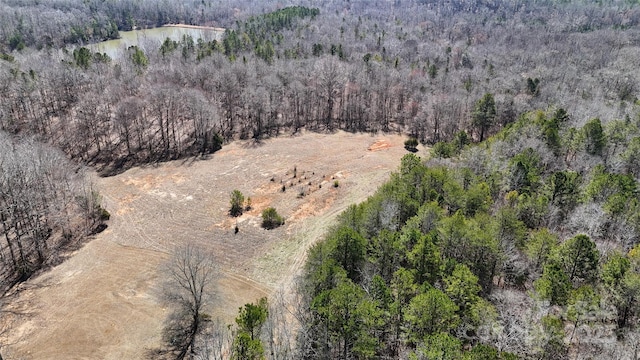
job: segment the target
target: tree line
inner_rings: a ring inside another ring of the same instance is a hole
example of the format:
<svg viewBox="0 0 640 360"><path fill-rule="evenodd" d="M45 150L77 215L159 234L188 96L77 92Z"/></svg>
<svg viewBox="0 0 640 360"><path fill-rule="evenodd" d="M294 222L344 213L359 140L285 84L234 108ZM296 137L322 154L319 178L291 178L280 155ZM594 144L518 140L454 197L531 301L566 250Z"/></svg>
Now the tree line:
<svg viewBox="0 0 640 360"><path fill-rule="evenodd" d="M474 4L406 1L399 6L386 2L372 4L329 2L319 9L291 7L230 22L226 35L221 41L189 38L142 43L125 51L122 59L112 59L80 47L71 51L37 51L29 48L7 54L0 62L1 87L0 128L11 133L29 133L60 148L75 159L108 168L105 172L139 163L214 152L225 141L240 138L260 138L301 131L400 131L428 144L451 139L464 130L470 140L479 141L514 121L518 114L555 103L572 113L571 121L580 126L594 116L604 119L636 115L635 96L637 71L625 60L637 50L629 40L635 36L636 7L615 2L598 5L512 3ZM563 17L590 21L588 29L555 21ZM535 12L539 21L526 20ZM615 9L628 10L623 17ZM481 102L489 106L478 112Z"/></svg>
<svg viewBox="0 0 640 360"><path fill-rule="evenodd" d="M633 158L629 145L637 136L638 119L612 121L604 128L596 118L578 129L562 126L569 116L562 108L548 113L532 112L477 146L464 145L456 158L438 158L425 162L414 155L406 155L397 173L364 203L350 207L328 233L325 240L311 249L300 293L305 294L306 319L302 324L300 350L305 358L406 358L423 359L536 358L551 359L583 354L596 357L615 358L634 348L637 337L638 304L640 286L639 229L637 225L638 178L625 159Z"/></svg>
<svg viewBox="0 0 640 360"><path fill-rule="evenodd" d="M26 280L35 272L44 267L60 262L60 251L100 229L109 215L101 206L100 196L92 187L82 168L69 161L60 151L30 139L19 141L14 140L4 132L0 132L0 221L2 225L0 229L0 271L2 275L0 283L0 291L5 291L18 282Z"/></svg>

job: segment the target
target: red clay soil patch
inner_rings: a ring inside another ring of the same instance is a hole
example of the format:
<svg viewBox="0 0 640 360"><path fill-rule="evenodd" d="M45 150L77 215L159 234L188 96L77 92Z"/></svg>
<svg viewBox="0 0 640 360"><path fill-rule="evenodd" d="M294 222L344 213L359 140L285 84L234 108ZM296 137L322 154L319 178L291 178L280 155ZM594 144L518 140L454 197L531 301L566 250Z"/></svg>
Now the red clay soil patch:
<svg viewBox="0 0 640 360"><path fill-rule="evenodd" d="M368 151L378 151L392 147L391 143L389 143L389 141L385 139L379 139L367 148Z"/></svg>
<svg viewBox="0 0 640 360"><path fill-rule="evenodd" d="M162 277L157 268L176 246L186 243L198 244L212 253L221 270L216 286L217 301L207 310L210 314L232 324L239 307L282 288L292 288L292 281L303 265L308 247L320 239L339 213L351 204L365 200L396 170L405 151L402 145L404 138L397 135L381 135L373 144L371 135L339 133L335 134L311 134L266 140L259 146L239 142L227 145L207 160L177 161L165 163L155 167L133 168L117 176L95 179L106 207L112 215L108 228L62 264L24 284L8 308L21 311L16 313L2 313L0 321L10 322L11 328L0 337L5 359L143 359L146 350L160 345L163 320L168 312L158 295ZM252 200L252 210L238 218L239 233L234 232L236 220L228 216L229 195L236 188ZM260 212L268 206L274 207L286 220L285 226L269 231L260 228ZM333 188L333 177L339 180L339 187ZM283 183L288 183L286 192L280 191Z"/></svg>
<svg viewBox="0 0 640 360"><path fill-rule="evenodd" d="M309 217L317 215L322 213L328 210L334 202L338 192L337 191L329 191L324 194L324 196L306 196L305 199L306 201L289 217L288 221L299 221Z"/></svg>

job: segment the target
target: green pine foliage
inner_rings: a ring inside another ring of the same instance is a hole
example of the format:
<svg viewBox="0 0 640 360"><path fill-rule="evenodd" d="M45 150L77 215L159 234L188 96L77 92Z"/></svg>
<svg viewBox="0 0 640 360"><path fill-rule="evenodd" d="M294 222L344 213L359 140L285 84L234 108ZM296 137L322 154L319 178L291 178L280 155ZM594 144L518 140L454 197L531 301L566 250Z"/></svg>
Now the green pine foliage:
<svg viewBox="0 0 640 360"><path fill-rule="evenodd" d="M267 298L261 298L256 304L248 303L239 309L239 313L235 320L237 327L237 331L232 344L231 359L236 360L255 360L264 359L264 348L260 336L262 327L267 320L268 312Z"/></svg>
<svg viewBox="0 0 640 360"><path fill-rule="evenodd" d="M243 214L244 208L245 196L237 189L232 191L230 195L230 205L229 214L234 217L237 217Z"/></svg>
<svg viewBox="0 0 640 360"><path fill-rule="evenodd" d="M269 207L262 211L262 227L266 229L273 229L283 225L285 221L283 217L277 213L276 209L272 207Z"/></svg>
<svg viewBox="0 0 640 360"><path fill-rule="evenodd" d="M319 9L315 8L308 8L301 6L291 6L267 14L251 17L242 23L237 23L237 29L227 29L222 44L224 54L231 58L237 58L239 54L245 51L252 51L260 58L269 64L271 64L277 55L275 47L281 43L283 39L281 32L284 30L289 30L293 29L299 19L310 18L312 19L319 14ZM287 49L284 54L289 58L298 58L298 51L294 49ZM320 47L320 50L316 49L314 51L322 51Z"/></svg>
<svg viewBox="0 0 640 360"><path fill-rule="evenodd" d="M635 124L618 122L615 129L580 131L562 128L569 115L561 108L549 113L539 112L527 114L478 146L468 145L468 138L442 144L452 149L447 168L436 161L426 162L413 154L404 155L397 173L364 203L351 206L341 215L335 228L309 254L303 290L312 305L306 309L315 320L305 325L306 331L319 334L325 329L334 335L318 338L313 346L340 357L372 358L398 355L402 349L410 349L407 356L412 359L439 358L443 359L526 358L533 355L543 358L563 358L569 351L581 326L599 326L597 321L624 332L639 317L640 280L640 251L635 248L627 254L628 242L617 243L620 250L603 257L597 247L599 241L611 241L606 230L615 225L629 230L629 236L640 237L640 221L637 215L637 179L621 165L625 158L632 162L632 151L627 146L635 141ZM535 338L521 354L502 353L478 336L504 321L493 302L493 294L505 286L518 291L530 301L543 307L551 305L561 316L542 314L537 323ZM608 222L599 227L591 225L604 218L581 219L575 216L592 216L583 209L598 208ZM596 161L590 170L575 162L577 158ZM607 134L618 134L615 142L607 140ZM605 163L604 155L620 160ZM518 146L525 139L532 139L527 146Z"/></svg>

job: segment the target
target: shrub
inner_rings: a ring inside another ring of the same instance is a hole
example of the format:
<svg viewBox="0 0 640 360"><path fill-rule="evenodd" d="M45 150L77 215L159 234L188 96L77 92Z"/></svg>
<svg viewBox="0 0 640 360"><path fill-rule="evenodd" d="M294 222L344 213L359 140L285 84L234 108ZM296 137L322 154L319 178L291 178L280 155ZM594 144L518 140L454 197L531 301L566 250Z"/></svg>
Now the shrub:
<svg viewBox="0 0 640 360"><path fill-rule="evenodd" d="M455 150L451 143L445 142L438 142L433 146L432 150L432 154L437 157L440 158L449 158L453 156L455 152Z"/></svg>
<svg viewBox="0 0 640 360"><path fill-rule="evenodd" d="M417 150L418 141L417 139L412 137L412 138L407 139L404 143L405 149L412 152L416 152Z"/></svg>
<svg viewBox="0 0 640 360"><path fill-rule="evenodd" d="M100 208L100 215L99 217L100 221L108 221L110 218L110 213L105 209L104 208Z"/></svg>
<svg viewBox="0 0 640 360"><path fill-rule="evenodd" d="M278 227L284 224L284 218L278 214L276 210L272 207L267 207L262 213L262 227L266 229L273 229Z"/></svg>
<svg viewBox="0 0 640 360"><path fill-rule="evenodd" d="M242 193L238 190L233 190L230 197L230 208L229 212L231 216L236 217L242 215L244 209L243 204L244 206L244 197Z"/></svg>

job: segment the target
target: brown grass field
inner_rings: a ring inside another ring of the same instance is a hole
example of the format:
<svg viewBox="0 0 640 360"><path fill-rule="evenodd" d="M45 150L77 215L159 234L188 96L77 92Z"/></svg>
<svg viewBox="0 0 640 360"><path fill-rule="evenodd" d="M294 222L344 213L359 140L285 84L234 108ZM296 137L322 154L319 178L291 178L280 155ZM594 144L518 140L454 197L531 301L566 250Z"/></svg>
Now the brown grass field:
<svg viewBox="0 0 640 360"><path fill-rule="evenodd" d="M96 179L96 183L112 216L107 229L70 256L68 260L18 287L2 318L9 330L0 337L4 359L142 359L147 350L160 345L163 322L168 312L159 296L162 279L158 268L176 245L188 242L200 244L213 252L221 270L217 285L217 299L213 315L232 323L240 306L282 288L287 289L303 265L307 248L321 237L338 214L350 204L363 201L396 170L404 153L403 137L398 135L309 134L272 139L257 144L252 141L231 143L205 160L190 159L132 169L114 177ZM236 219L228 217L229 193L236 188L252 199L253 209ZM269 231L260 228L260 212L271 205L286 218L285 226ZM427 150L420 147L418 155L425 155ZM240 230L234 235L236 220Z"/></svg>

